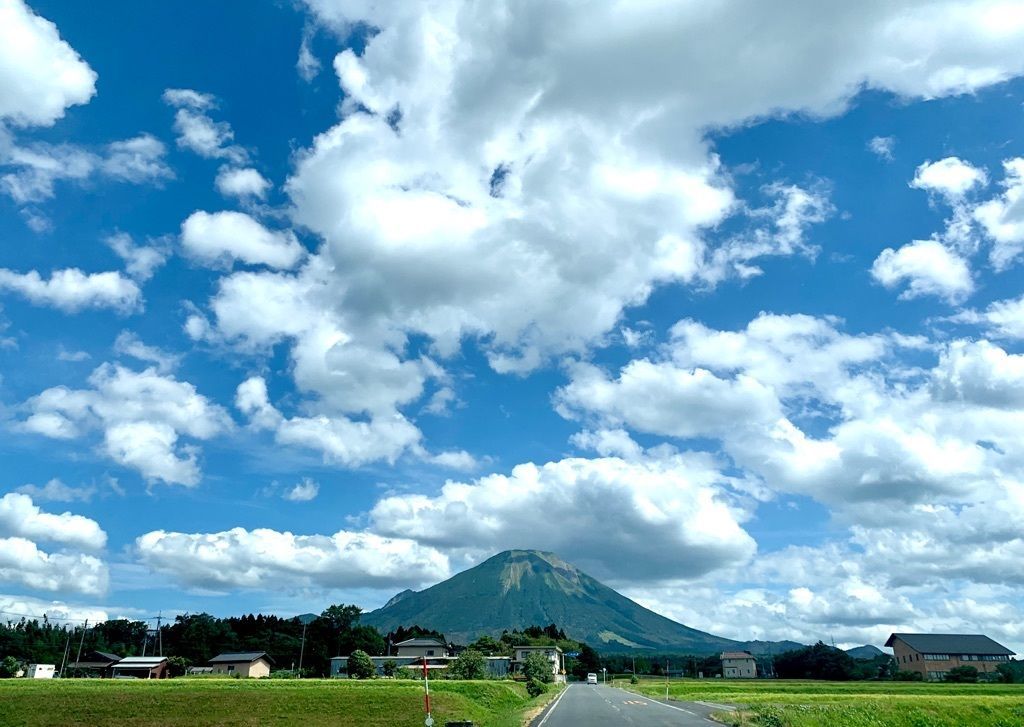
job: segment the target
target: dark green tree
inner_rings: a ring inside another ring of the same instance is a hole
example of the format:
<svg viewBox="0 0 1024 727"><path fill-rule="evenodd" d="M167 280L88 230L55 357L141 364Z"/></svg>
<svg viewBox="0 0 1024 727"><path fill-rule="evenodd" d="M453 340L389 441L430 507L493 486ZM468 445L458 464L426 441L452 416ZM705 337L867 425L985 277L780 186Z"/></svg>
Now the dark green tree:
<svg viewBox="0 0 1024 727"><path fill-rule="evenodd" d="M375 666L369 655L365 651L357 650L349 656L347 664L348 674L350 678L359 679L368 679L373 677L376 672Z"/></svg>
<svg viewBox="0 0 1024 727"><path fill-rule="evenodd" d="M780 678L843 681L851 680L855 673L855 663L852 657L840 650L826 645L820 641L814 645L777 655L774 659L775 672Z"/></svg>
<svg viewBox="0 0 1024 727"><path fill-rule="evenodd" d="M383 663L382 668L383 675L389 677L394 677L396 674L398 668L397 661L389 659Z"/></svg>

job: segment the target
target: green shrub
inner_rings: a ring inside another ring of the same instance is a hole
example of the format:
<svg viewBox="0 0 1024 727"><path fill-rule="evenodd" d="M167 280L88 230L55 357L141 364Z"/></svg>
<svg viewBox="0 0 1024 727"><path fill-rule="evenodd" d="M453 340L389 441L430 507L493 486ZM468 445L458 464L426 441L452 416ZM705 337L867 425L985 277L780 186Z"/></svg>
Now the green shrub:
<svg viewBox="0 0 1024 727"><path fill-rule="evenodd" d="M978 680L978 671L975 667L969 666L958 666L950 670L945 677L943 681L957 683L976 683Z"/></svg>
<svg viewBox="0 0 1024 727"><path fill-rule="evenodd" d="M755 713L754 724L760 727L787 727L788 723L785 719L781 708L769 705L756 708Z"/></svg>
<svg viewBox="0 0 1024 727"><path fill-rule="evenodd" d="M897 671L892 678L896 681L923 681L924 677L922 673L915 671Z"/></svg>
<svg viewBox="0 0 1024 727"><path fill-rule="evenodd" d="M364 651L360 650L356 650L350 656L347 663L347 668L349 677L355 679L369 679L376 675L376 667L368 654Z"/></svg>
<svg viewBox="0 0 1024 727"><path fill-rule="evenodd" d="M19 667L18 661L13 656L6 656L0 663L0 678L14 678L17 674Z"/></svg>
<svg viewBox="0 0 1024 727"><path fill-rule="evenodd" d="M526 686L528 694L532 697L537 697L547 692L547 687L545 683L537 679L530 678Z"/></svg>
<svg viewBox="0 0 1024 727"><path fill-rule="evenodd" d="M635 685L639 683L639 681L638 677L634 674L635 675L632 675L630 679L630 684Z"/></svg>

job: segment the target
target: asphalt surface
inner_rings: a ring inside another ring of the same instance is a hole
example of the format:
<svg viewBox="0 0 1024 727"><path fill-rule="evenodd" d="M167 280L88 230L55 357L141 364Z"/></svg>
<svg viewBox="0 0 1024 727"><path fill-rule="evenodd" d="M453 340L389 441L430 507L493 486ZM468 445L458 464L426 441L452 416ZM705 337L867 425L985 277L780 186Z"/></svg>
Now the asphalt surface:
<svg viewBox="0 0 1024 727"><path fill-rule="evenodd" d="M590 685L574 683L569 685L563 693L532 723L532 727L585 727L591 725L629 725L637 727L706 727L710 724L721 724L708 719L710 713L724 711L720 705L711 706L701 703L673 701L669 704L619 689L600 685Z"/></svg>

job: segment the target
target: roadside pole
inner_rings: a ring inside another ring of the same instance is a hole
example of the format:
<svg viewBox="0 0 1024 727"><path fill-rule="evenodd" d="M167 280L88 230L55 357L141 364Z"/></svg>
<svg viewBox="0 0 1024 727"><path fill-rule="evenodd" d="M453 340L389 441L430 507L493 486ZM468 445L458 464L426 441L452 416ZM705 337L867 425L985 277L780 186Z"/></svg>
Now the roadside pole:
<svg viewBox="0 0 1024 727"><path fill-rule="evenodd" d="M424 723L426 727L433 727L434 721L432 717L430 699L428 674L427 661L426 657L423 657L423 675L426 718Z"/></svg>
<svg viewBox="0 0 1024 727"><path fill-rule="evenodd" d="M665 699L668 700L669 696L669 662L666 658L665 676L666 674L665 691Z"/></svg>

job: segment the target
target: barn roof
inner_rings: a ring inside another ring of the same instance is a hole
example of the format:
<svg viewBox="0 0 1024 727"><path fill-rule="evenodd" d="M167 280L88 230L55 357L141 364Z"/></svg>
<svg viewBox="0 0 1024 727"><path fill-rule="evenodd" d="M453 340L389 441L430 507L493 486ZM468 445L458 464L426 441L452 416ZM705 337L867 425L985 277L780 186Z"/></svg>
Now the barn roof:
<svg viewBox="0 0 1024 727"><path fill-rule="evenodd" d="M1012 651L984 635L978 634L926 634L892 633L884 646L891 647L896 639L901 640L917 652L924 654L960 654L983 655L1014 655Z"/></svg>
<svg viewBox="0 0 1024 727"><path fill-rule="evenodd" d="M262 658L273 664L273 661L264 650L259 652L247 652L225 653L220 654L209 660L209 663L250 663Z"/></svg>

